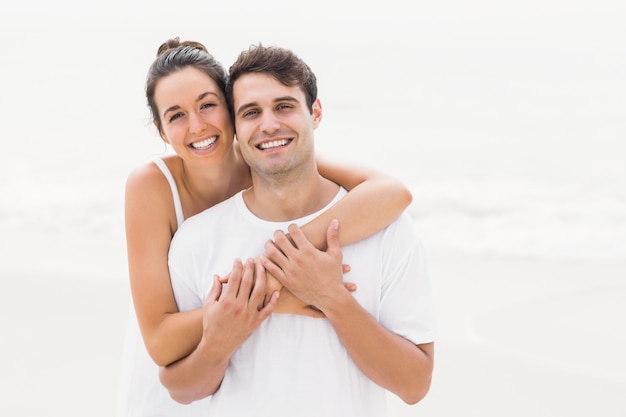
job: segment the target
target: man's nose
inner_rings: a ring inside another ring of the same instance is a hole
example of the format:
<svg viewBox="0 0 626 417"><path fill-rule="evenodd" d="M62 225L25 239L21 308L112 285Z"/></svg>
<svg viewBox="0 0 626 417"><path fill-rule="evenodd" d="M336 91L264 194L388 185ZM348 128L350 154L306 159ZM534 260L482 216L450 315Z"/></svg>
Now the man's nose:
<svg viewBox="0 0 626 417"><path fill-rule="evenodd" d="M280 123L272 112L264 112L262 116L260 128L262 132L268 133L272 133L280 129Z"/></svg>

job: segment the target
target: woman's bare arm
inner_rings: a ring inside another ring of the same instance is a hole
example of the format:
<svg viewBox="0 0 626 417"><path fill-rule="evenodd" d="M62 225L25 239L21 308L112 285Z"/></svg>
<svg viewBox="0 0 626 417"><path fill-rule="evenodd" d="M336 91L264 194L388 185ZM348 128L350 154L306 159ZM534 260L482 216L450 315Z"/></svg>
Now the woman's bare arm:
<svg viewBox="0 0 626 417"><path fill-rule="evenodd" d="M189 354L200 341L202 334L202 309L179 313L171 286L168 264L168 253L171 240L177 226L169 184L158 168L151 163L136 169L127 179L125 202L125 219L129 273L133 301L138 321L147 350L156 364L163 366Z"/></svg>
<svg viewBox="0 0 626 417"><path fill-rule="evenodd" d="M171 287L167 258L170 242L176 227L173 215L171 191L167 182L156 166L149 164L134 172L128 179L126 193L126 227L130 281L136 313L147 350L157 365L165 366L189 354L200 342L202 335L202 309L179 313ZM343 245L354 242L375 233L390 224L412 201L411 193L401 182L374 169L351 165L327 162L326 159L318 158L318 168L323 176L341 185L350 191L347 196L331 209L302 227L306 237L319 249L326 249L326 231L332 219L338 219L343 227L339 242Z"/></svg>
<svg viewBox="0 0 626 417"><path fill-rule="evenodd" d="M409 189L400 181L388 175L369 167L358 165L335 162L331 162L328 158L317 156L318 170L322 176L346 188L349 192L343 199L330 209L305 225L301 228L310 242L319 249L325 250L326 246L326 231L332 219L337 219L341 225L340 244L345 245L355 242L371 235L381 230L393 222L412 202L412 195Z"/></svg>

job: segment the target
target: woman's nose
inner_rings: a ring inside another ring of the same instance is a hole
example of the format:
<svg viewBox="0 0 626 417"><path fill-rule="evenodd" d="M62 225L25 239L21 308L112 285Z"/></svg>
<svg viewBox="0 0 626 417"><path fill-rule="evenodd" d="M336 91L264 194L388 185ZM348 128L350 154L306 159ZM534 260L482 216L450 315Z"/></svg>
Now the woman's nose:
<svg viewBox="0 0 626 417"><path fill-rule="evenodd" d="M190 133L200 133L205 129L206 125L206 123L202 117L202 116L196 113L190 113L189 116L189 129Z"/></svg>

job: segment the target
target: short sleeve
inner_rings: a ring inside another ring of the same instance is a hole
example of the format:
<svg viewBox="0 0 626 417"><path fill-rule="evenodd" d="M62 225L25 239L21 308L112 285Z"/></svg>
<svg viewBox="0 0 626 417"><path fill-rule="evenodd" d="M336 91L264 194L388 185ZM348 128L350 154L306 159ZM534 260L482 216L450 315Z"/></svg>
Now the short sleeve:
<svg viewBox="0 0 626 417"><path fill-rule="evenodd" d="M391 331L402 336L416 344L433 342L436 335L436 319L432 296L431 284L426 262L424 246L417 232L415 225L407 215L403 214L399 219L385 230L383 240L382 264L384 277L381 294L381 303L379 319L381 324Z"/></svg>

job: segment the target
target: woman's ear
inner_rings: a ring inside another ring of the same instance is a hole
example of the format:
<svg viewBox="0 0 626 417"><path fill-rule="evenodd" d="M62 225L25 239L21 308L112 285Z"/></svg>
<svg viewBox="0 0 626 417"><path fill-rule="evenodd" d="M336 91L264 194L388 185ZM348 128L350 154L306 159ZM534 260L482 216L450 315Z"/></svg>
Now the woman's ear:
<svg viewBox="0 0 626 417"><path fill-rule="evenodd" d="M169 144L169 141L160 127L159 123L157 121L153 121L153 123L163 141L167 144Z"/></svg>

